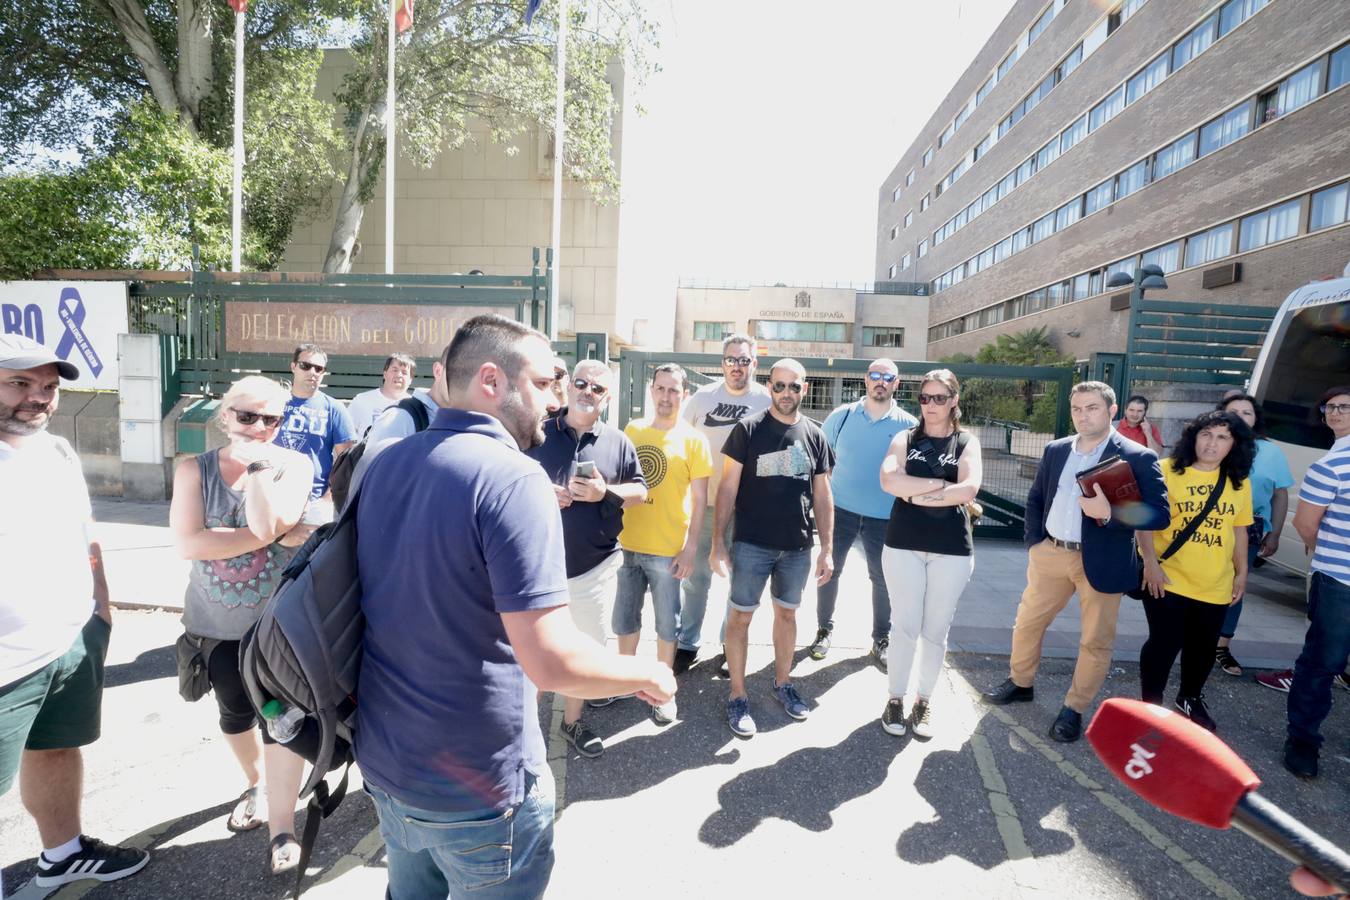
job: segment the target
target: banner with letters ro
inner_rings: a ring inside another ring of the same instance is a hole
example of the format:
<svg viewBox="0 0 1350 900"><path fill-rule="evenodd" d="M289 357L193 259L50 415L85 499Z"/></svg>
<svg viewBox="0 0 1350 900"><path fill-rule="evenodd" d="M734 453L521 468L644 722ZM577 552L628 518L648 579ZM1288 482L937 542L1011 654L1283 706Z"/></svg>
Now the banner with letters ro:
<svg viewBox="0 0 1350 900"><path fill-rule="evenodd" d="M118 384L117 334L128 332L127 303L128 291L126 282L72 281L0 281L0 333L23 334L41 343L61 359L69 361L80 370L80 379L61 385L68 388L117 390Z"/></svg>

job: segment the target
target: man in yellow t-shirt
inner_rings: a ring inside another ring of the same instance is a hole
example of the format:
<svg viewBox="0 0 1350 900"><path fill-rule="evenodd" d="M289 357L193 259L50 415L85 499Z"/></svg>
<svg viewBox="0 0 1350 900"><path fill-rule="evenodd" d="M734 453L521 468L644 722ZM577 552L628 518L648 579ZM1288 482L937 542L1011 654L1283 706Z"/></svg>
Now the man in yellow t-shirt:
<svg viewBox="0 0 1350 900"><path fill-rule="evenodd" d="M634 656L638 644L644 595L650 587L656 623L658 660L673 667L679 623L680 583L693 569L712 466L709 442L701 433L681 418L681 408L688 393L687 373L677 364L662 364L655 369L650 390L655 415L628 423L624 431L635 447L648 489L646 502L625 509L623 529L618 540L624 552L612 622L621 653ZM659 724L668 724L676 719L677 711L674 699L653 709L653 719Z"/></svg>

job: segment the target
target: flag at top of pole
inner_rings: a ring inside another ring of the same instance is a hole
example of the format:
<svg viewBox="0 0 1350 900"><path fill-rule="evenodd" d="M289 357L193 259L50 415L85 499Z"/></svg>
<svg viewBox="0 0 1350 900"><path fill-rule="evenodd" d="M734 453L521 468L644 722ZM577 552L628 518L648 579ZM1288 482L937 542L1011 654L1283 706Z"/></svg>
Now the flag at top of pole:
<svg viewBox="0 0 1350 900"><path fill-rule="evenodd" d="M237 13L242 14L247 12L248 0L228 0L229 6Z"/></svg>
<svg viewBox="0 0 1350 900"><path fill-rule="evenodd" d="M410 29L413 23L413 14L414 0L396 0L395 24L397 33L401 34Z"/></svg>

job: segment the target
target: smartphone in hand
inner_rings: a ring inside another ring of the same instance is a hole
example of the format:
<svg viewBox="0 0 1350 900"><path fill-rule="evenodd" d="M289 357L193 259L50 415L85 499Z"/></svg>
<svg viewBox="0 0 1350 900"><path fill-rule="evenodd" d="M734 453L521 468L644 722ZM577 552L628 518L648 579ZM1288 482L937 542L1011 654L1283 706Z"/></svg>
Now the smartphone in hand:
<svg viewBox="0 0 1350 900"><path fill-rule="evenodd" d="M575 477L589 479L595 477L595 463L592 461L579 461L576 465Z"/></svg>

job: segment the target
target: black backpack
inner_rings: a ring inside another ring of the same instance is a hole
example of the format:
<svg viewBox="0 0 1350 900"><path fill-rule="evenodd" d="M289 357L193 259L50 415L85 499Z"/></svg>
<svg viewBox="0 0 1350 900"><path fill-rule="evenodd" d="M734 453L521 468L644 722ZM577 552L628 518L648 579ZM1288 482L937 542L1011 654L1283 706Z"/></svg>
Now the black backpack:
<svg viewBox="0 0 1350 900"><path fill-rule="evenodd" d="M334 813L346 793L350 766L354 759L351 742L356 718L356 687L360 669L365 624L357 559L356 513L360 494L359 489L337 520L318 529L290 561L258 621L240 641L240 674L251 704L261 721L264 707L272 699L306 714L297 736L283 745L314 765L298 796L310 795L295 888L297 899L321 820ZM331 794L323 776L344 764L347 768Z"/></svg>
<svg viewBox="0 0 1350 900"><path fill-rule="evenodd" d="M345 508L353 476L367 446L366 438L370 431L369 427L359 441L334 462L329 474L328 485L330 489L335 509L340 511ZM394 408L403 410L411 416L417 433L428 428L430 417L426 405L417 397L406 397L384 411Z"/></svg>

